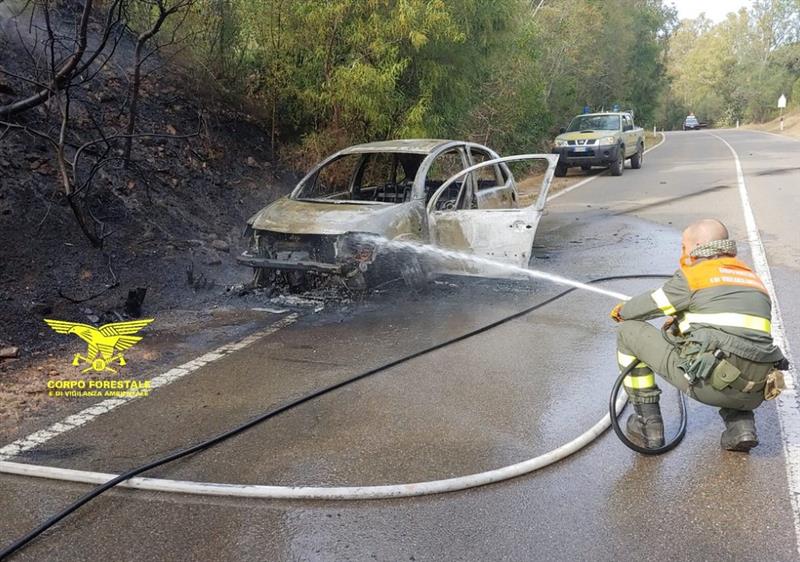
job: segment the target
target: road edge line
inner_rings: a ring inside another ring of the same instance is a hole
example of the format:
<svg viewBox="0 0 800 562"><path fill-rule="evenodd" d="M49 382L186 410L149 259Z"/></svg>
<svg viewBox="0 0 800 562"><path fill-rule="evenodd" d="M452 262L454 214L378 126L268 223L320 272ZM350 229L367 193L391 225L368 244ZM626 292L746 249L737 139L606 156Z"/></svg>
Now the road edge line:
<svg viewBox="0 0 800 562"><path fill-rule="evenodd" d="M590 182L591 181L600 177L607 176L607 170L606 170L593 176L586 178L571 186L550 196L547 197L546 201L549 202L578 188ZM644 153L645 154L661 146L666 140L666 135L664 132L660 132L661 140L655 145L645 150Z"/></svg>
<svg viewBox="0 0 800 562"><path fill-rule="evenodd" d="M797 372L791 365L786 374L786 388L775 401L782 434L790 499L794 518L796 551L800 555L800 409L798 405L796 388ZM733 155L737 174L738 189L746 227L748 240L756 272L762 280L772 301L772 333L774 342L780 347L789 361L793 364L791 352L783 327L784 325L766 253L751 205L740 160L736 151L724 138L709 132L709 134L724 143Z"/></svg>
<svg viewBox="0 0 800 562"><path fill-rule="evenodd" d="M0 448L0 462L5 461L24 452L31 450L64 433L81 426L96 418L140 397L130 397L105 399L63 419L52 424L48 427L18 439ZM168 385L213 362L231 353L247 347L258 340L274 333L294 323L300 315L291 313L262 330L256 332L240 340L228 343L156 376L151 379L151 389L155 390Z"/></svg>

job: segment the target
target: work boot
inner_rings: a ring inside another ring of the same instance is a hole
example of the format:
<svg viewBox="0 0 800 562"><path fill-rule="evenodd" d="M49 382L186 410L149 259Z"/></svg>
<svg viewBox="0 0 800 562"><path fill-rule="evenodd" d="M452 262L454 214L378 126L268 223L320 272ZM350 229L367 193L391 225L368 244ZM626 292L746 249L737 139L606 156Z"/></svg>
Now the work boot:
<svg viewBox="0 0 800 562"><path fill-rule="evenodd" d="M722 448L729 451L746 452L755 447L759 444L756 432L754 417L752 412L741 411L741 412L723 414L723 419L725 422L726 428L721 437L720 443Z"/></svg>
<svg viewBox="0 0 800 562"><path fill-rule="evenodd" d="M657 403L633 404L634 413L629 416L626 423L626 428L629 435L636 438L645 444L646 448L658 448L664 446L664 427L659 404Z"/></svg>

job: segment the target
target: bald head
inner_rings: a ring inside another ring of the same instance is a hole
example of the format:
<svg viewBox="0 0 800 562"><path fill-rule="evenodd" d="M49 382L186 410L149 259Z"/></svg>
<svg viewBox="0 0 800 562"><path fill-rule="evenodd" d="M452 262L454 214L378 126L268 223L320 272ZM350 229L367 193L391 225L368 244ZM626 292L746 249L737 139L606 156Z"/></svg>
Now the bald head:
<svg viewBox="0 0 800 562"><path fill-rule="evenodd" d="M683 231L682 240L682 250L684 255L688 255L698 246L717 240L724 240L728 239L729 235L728 231L724 224L715 219L702 219L691 224Z"/></svg>

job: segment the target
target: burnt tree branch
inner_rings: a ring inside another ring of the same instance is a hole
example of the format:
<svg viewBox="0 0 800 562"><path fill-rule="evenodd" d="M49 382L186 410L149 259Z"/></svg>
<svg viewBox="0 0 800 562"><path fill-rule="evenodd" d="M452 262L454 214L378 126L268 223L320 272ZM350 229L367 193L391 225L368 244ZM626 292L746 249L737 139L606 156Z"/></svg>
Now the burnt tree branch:
<svg viewBox="0 0 800 562"><path fill-rule="evenodd" d="M128 120L126 131L127 135L124 148L123 155L126 162L130 162L132 143L137 117L142 74L142 68L144 63L154 51L146 54L144 51L148 42L157 35L168 18L184 9L184 16L173 32L173 37L177 29L185 22L188 11L194 0L182 0L168 7L167 0L156 0L155 5L158 11L156 18L149 27L138 35L134 52L133 76L130 82Z"/></svg>
<svg viewBox="0 0 800 562"><path fill-rule="evenodd" d="M39 105L51 97L53 92L63 89L69 84L84 55L87 45L87 30L93 6L93 0L85 0L75 36L75 51L56 69L52 67L53 73L49 88L45 88L26 98L4 105L0 105L0 117L7 117ZM49 21L49 7L45 3L44 11L50 38L50 44L51 60L54 60L54 38Z"/></svg>

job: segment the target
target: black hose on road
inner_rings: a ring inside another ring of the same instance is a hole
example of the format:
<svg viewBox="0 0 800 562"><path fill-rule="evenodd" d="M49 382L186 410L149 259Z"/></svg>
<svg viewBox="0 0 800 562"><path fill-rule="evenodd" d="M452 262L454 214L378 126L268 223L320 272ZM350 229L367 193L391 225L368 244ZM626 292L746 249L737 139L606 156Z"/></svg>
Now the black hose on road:
<svg viewBox="0 0 800 562"><path fill-rule="evenodd" d="M78 499L58 513L52 516L35 528L0 551L0 561L17 551L48 529L87 503L120 483L152 469L204 450L243 432L260 423L307 402L365 378L427 354L470 338L485 332L544 307L575 291L578 287L571 287L537 304L462 335L399 358L382 365L339 382L317 390L264 413L238 426L192 446L179 450L128 471L98 486ZM590 280L585 283L592 284L611 281L654 278L663 279L672 276L657 274L607 276ZM611 420L615 430L625 444L634 450L645 454L660 454L664 450L639 448L624 437L615 421L616 415L612 408ZM621 382L624 377L620 376L614 388L614 397L618 394ZM681 412L683 429L685 433L685 405ZM671 448L678 444L670 442ZM655 453L647 451L661 451Z"/></svg>

